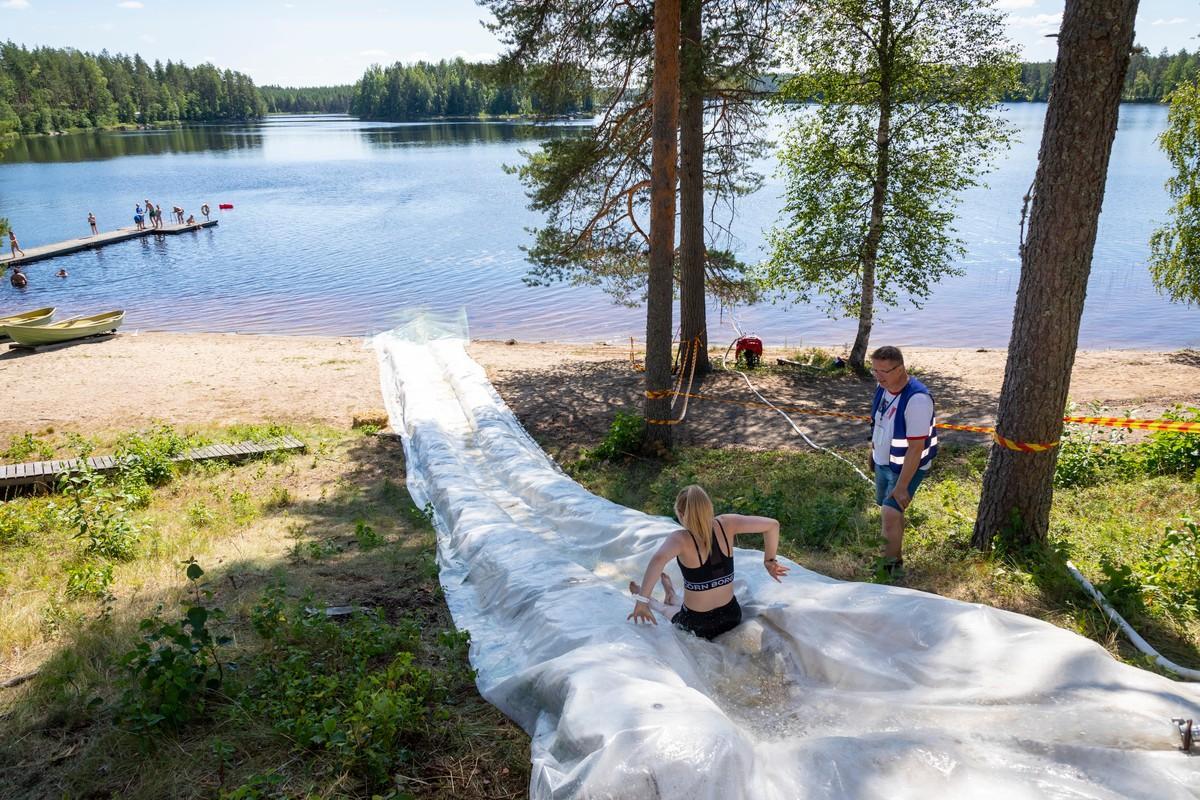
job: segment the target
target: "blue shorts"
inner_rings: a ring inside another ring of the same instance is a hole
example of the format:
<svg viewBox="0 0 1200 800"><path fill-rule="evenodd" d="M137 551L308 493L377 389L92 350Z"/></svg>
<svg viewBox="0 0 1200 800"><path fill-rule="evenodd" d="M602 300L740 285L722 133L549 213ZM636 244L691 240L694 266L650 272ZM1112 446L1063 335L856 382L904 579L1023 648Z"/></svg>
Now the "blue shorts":
<svg viewBox="0 0 1200 800"><path fill-rule="evenodd" d="M891 495L897 484L900 476L889 467L875 464L875 478L876 500L877 505L882 506L886 505L899 511L904 511ZM928 471L918 469L910 481L908 487L908 492L910 499L915 496L918 488Z"/></svg>

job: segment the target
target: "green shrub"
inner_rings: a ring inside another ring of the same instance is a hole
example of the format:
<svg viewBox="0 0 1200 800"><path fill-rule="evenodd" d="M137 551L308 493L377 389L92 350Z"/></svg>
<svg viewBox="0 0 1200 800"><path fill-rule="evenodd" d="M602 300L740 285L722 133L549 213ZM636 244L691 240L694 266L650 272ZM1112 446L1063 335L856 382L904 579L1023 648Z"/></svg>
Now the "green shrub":
<svg viewBox="0 0 1200 800"><path fill-rule="evenodd" d="M84 556L126 561L132 559L136 553L140 532L130 520L128 508L132 503L129 495L108 488L97 473L88 467L84 458L82 470L65 474L59 481L67 502L54 505L62 525L71 532L72 537L83 542Z"/></svg>
<svg viewBox="0 0 1200 800"><path fill-rule="evenodd" d="M0 460L18 463L33 460L47 460L53 458L55 450L52 446L35 438L32 433L26 433L19 437L13 438L6 449L0 453Z"/></svg>
<svg viewBox="0 0 1200 800"><path fill-rule="evenodd" d="M210 526L216 519L216 514L207 505L200 501L195 501L188 506L186 513L189 523L196 528L202 528Z"/></svg>
<svg viewBox="0 0 1200 800"><path fill-rule="evenodd" d="M249 494L239 490L235 490L230 494L229 501L234 520L238 525L243 525L253 520L257 515L257 510Z"/></svg>
<svg viewBox="0 0 1200 800"><path fill-rule="evenodd" d="M1125 443L1125 433L1121 430L1110 430L1104 438L1098 439L1095 427L1073 424L1066 424L1059 445L1054 480L1056 486L1064 488L1090 486L1109 480L1123 480L1138 475L1142 469L1138 449Z"/></svg>
<svg viewBox="0 0 1200 800"><path fill-rule="evenodd" d="M1150 435L1140 448L1144 469L1148 473L1158 475L1172 475L1195 476L1200 475L1200 434L1159 431ZM1200 409L1193 407L1178 407L1163 414L1163 418L1177 421L1200 422Z"/></svg>
<svg viewBox="0 0 1200 800"><path fill-rule="evenodd" d="M1182 622L1200 617L1200 525L1189 519L1182 519L1179 528L1168 528L1164 537L1157 545L1133 564L1117 564L1108 559L1101 559L1101 569L1106 577L1097 586L1117 609L1124 614L1136 617L1142 614L1171 617Z"/></svg>
<svg viewBox="0 0 1200 800"><path fill-rule="evenodd" d="M357 520L355 524L355 537L361 549L367 551L374 549L385 544L386 540L369 525L363 520Z"/></svg>
<svg viewBox="0 0 1200 800"><path fill-rule="evenodd" d="M118 445L116 453L122 465L118 473L120 481L155 487L168 483L174 475L174 464L172 458L183 453L187 447L187 440L168 426L160 426L146 432L138 432L125 437Z"/></svg>
<svg viewBox="0 0 1200 800"><path fill-rule="evenodd" d="M101 561L86 559L66 564L64 568L66 579L66 585L65 592L68 598L94 597L99 598L104 597L113 580L113 570L112 565Z"/></svg>
<svg viewBox="0 0 1200 800"><path fill-rule="evenodd" d="M641 445L644 422L640 415L617 412L608 432L600 444L586 453L587 457L598 460L614 460L637 452Z"/></svg>
<svg viewBox="0 0 1200 800"><path fill-rule="evenodd" d="M448 692L436 673L415 664L414 653L419 643L419 626L411 619L392 626L379 614L360 613L340 622L287 601L282 585L270 587L251 613L252 624L267 645L255 663L242 706L251 714L266 720L297 746L324 753L333 759L336 769L349 772L372 785L383 782L413 755L410 747L432 732L434 724L445 715L438 708ZM376 665L386 656L388 665L381 670Z"/></svg>
<svg viewBox="0 0 1200 800"><path fill-rule="evenodd" d="M141 620L139 628L143 633L143 641L121 658L126 671L123 692L118 703L117 721L139 735L146 736L157 730L178 727L203 714L210 699L223 682L224 674L219 649L231 641L230 637L214 635L208 624L225 619L222 609L205 607L199 600L201 595L210 598L210 593L200 591L195 582L205 573L195 562L187 562L186 573L195 593L196 603L187 607L182 619L172 622L162 619L160 605L151 617Z"/></svg>

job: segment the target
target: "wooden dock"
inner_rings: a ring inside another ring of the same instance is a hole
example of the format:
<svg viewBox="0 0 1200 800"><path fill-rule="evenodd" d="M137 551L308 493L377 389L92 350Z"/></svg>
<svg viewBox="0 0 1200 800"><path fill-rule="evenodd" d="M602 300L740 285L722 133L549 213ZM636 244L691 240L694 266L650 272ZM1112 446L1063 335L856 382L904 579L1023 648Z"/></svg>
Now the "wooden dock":
<svg viewBox="0 0 1200 800"><path fill-rule="evenodd" d="M219 444L190 450L171 458L176 462L221 459L238 460L275 451L302 451L306 449L305 443L291 435L259 441L246 441L235 444ZM62 474L79 470L82 465L80 459L68 459L0 465L0 492L7 494L8 488L37 485L52 488ZM121 458L114 456L99 456L86 459L88 466L99 473L118 469L122 464Z"/></svg>
<svg viewBox="0 0 1200 800"><path fill-rule="evenodd" d="M24 248L25 255L14 258L10 251L0 256L0 267L7 267L13 265L24 265L35 262L146 236L157 235L174 235L216 226L219 220L211 219L189 224L164 224L161 228L155 229L148 226L140 231L134 226L127 227L54 244Z"/></svg>

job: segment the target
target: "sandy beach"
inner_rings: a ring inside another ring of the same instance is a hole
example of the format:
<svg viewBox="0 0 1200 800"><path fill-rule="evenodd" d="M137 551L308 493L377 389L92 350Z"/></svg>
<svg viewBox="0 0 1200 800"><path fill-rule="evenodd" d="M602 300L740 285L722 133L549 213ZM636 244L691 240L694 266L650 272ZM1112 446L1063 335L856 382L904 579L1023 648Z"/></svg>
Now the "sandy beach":
<svg viewBox="0 0 1200 800"><path fill-rule="evenodd" d="M0 443L15 435L49 429L86 433L122 430L163 422L181 428L241 423L294 422L349 427L354 418L383 413L374 352L357 338L153 333L118 336L35 353L0 351L0 403L8 411L0 421ZM630 368L628 346L475 341L469 349L527 428L551 445L569 448L594 441L606 431L615 411L640 408L641 375ZM1082 351L1077 358L1071 388L1072 399L1079 404L1101 404L1113 412L1152 417L1177 403L1200 405L1200 352ZM908 362L936 392L942 421L981 424L991 422L1003 374L1005 351L913 348L906 351ZM679 442L769 448L805 446L779 416L767 410L701 400L690 405L686 422L677 428ZM800 370L756 372L755 385L775 402L861 414L871 385L850 377L830 379ZM858 443L863 435L856 424L805 416L805 425L825 443ZM742 401L755 399L739 376L727 373L710 376L698 390L710 396ZM768 363L786 352L767 352Z"/></svg>

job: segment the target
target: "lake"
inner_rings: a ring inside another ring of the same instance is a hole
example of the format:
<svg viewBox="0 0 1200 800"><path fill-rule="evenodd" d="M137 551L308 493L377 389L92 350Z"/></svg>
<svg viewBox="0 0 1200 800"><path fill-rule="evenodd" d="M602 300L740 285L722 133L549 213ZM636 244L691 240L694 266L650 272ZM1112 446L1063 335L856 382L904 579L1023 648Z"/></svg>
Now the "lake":
<svg viewBox="0 0 1200 800"><path fill-rule="evenodd" d="M196 213L206 200L221 223L215 228L179 236L136 240L31 265L25 291L0 282L0 313L46 305L57 305L61 315L126 308L126 329L360 335L390 327L404 310L420 305L441 311L467 307L473 337L616 342L644 336L644 311L617 306L596 287L525 287L522 247L539 216L529 211L518 179L501 169L549 137L573 135L573 125L475 122L386 124L340 116L272 117L255 124L46 137L19 141L0 163L0 209L26 247L87 235L87 212L95 212L102 230L132 224L133 206L144 199ZM1126 104L1121 111L1080 339L1081 346L1169 349L1200 345L1200 310L1170 303L1152 288L1145 264L1150 233L1166 217L1168 164L1154 141L1166 124L1165 107ZM968 249L962 276L942 282L924 308L881 309L872 341L915 345L1001 347L1007 343L1019 270L1017 251L1021 199L1033 178L1045 105L1019 103L1006 111L1021 137L987 179L989 186L965 193L957 225ZM737 309L738 320L771 344L838 343L853 340L853 320L830 321L817 308L780 304ZM741 203L734 229L743 256L759 258L765 232L777 219L782 180L771 174L761 191ZM712 342L732 339L728 317L712 309ZM52 277L62 267L71 274L66 280ZM217 212L218 203L233 203L234 210Z"/></svg>

